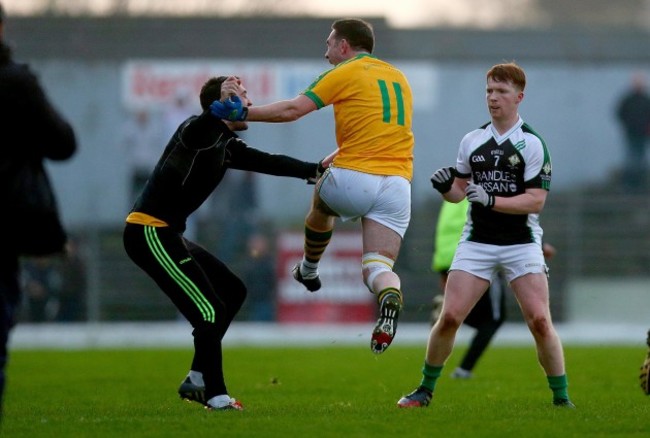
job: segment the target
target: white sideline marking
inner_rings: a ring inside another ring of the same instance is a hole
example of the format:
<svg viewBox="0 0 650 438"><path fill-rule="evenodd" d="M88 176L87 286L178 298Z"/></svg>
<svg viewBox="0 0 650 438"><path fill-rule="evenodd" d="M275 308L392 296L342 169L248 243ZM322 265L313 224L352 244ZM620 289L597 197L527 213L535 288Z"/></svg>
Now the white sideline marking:
<svg viewBox="0 0 650 438"><path fill-rule="evenodd" d="M184 321L163 322L83 323L20 324L11 332L10 349L62 349L168 347L192 347L191 326ZM224 339L224 346L253 346L268 347L301 346L309 347L347 345L368 346L374 323L361 324L289 324L234 322ZM643 351L647 348L645 343L648 326L625 324L555 324L564 345L638 345ZM427 323L404 323L399 325L394 345L420 346L424 349L430 329ZM532 337L523 323L505 323L497 334L493 345L533 345ZM475 331L463 325L457 336L457 345L466 345Z"/></svg>

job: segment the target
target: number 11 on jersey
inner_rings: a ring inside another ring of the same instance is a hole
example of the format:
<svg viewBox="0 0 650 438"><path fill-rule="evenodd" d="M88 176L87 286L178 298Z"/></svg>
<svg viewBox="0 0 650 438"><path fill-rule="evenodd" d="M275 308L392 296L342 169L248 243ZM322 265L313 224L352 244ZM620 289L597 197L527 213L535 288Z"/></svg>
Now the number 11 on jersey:
<svg viewBox="0 0 650 438"><path fill-rule="evenodd" d="M385 80L378 80L378 82L381 93L383 109L383 123L391 123L391 102L388 85ZM401 87L399 83L395 82L392 82L392 90L394 91L397 108L397 112L396 123L399 125L404 126L404 105Z"/></svg>

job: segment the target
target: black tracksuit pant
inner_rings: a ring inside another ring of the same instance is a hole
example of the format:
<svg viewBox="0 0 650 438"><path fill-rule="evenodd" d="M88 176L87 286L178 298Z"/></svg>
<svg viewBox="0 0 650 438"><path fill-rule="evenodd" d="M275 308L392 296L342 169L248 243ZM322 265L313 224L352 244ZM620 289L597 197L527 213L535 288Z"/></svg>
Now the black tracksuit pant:
<svg viewBox="0 0 650 438"><path fill-rule="evenodd" d="M123 236L125 249L130 258L153 279L193 327L194 344L195 350L191 369L203 373L207 400L216 395L228 394L223 374L222 359L222 339L233 319L241 307L246 297L246 289L243 283L226 265L200 246L186 239L179 233L168 227L156 227L133 224L127 224Z"/></svg>

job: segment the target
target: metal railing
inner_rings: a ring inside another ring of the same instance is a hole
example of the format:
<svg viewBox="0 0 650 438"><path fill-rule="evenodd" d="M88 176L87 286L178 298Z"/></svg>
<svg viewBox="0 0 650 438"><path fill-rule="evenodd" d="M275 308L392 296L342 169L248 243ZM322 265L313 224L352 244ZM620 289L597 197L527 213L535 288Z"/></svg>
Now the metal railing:
<svg viewBox="0 0 650 438"><path fill-rule="evenodd" d="M554 193L549 198L541 219L545 232L545 240L557 247L557 255L549 262L552 310L557 320L562 320L565 314L567 286L572 280L586 278L650 278L650 195L643 194L600 193L589 196L582 192ZM85 262L87 278L86 317L91 321L165 320L178 318L177 312L153 281L128 259L122 246L121 225L114 228L74 230ZM415 207L411 225L407 233L396 269L401 277L406 299L406 309L404 316L406 321L428 321L433 296L438 293L438 277L430 269L433 246L433 234L440 204L437 198ZM520 315L511 296L508 305L515 320ZM233 263L233 270L239 269L241 261ZM245 307L241 319L247 319Z"/></svg>

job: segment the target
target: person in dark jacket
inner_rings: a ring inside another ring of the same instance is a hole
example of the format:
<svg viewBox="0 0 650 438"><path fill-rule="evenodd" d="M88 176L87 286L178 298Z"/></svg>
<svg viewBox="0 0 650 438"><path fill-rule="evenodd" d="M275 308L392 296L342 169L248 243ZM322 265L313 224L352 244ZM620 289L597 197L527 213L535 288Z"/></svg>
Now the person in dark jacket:
<svg viewBox="0 0 650 438"><path fill-rule="evenodd" d="M646 90L645 79L641 73L635 73L632 78L630 89L622 96L616 107L616 115L624 133L626 142L626 156L623 181L628 189L635 192L647 190L647 164L646 150L650 134L650 96Z"/></svg>
<svg viewBox="0 0 650 438"><path fill-rule="evenodd" d="M0 249L0 414L2 409L2 396L5 384L5 368L8 358L8 343L10 332L15 324L18 304L21 300L21 291L19 283L20 264L19 235L11 232L10 225L5 222L12 218L8 213L13 209L8 200L17 197L12 193L8 193L8 188L16 171L30 161L41 161L46 158L53 160L65 160L73 155L77 147L75 135L71 126L57 111L51 104L39 82L27 65L18 63L13 60L11 48L5 43L4 37L5 13L0 3L0 130L2 131L0 171L0 202L3 207L2 228L6 230Z"/></svg>
<svg viewBox="0 0 650 438"><path fill-rule="evenodd" d="M126 251L130 258L153 279L193 327L194 355L189 373L178 390L181 398L198 402L212 410L242 410L241 403L229 395L224 378L222 364L222 339L242 305L247 293L244 283L220 260L202 247L183 236L187 219L207 198L220 183L229 168L315 181L319 168L319 164L301 161L284 155L267 153L248 146L233 132L247 129L247 123L223 121L212 115L208 107L214 101L229 96L222 96L222 86L226 76L209 79L203 86L199 97L203 113L187 118L172 136L162 155L128 217L123 239ZM236 93L247 106L252 105L240 81ZM242 198L241 203L250 201Z"/></svg>

